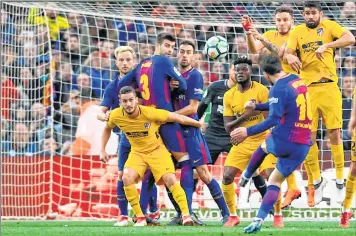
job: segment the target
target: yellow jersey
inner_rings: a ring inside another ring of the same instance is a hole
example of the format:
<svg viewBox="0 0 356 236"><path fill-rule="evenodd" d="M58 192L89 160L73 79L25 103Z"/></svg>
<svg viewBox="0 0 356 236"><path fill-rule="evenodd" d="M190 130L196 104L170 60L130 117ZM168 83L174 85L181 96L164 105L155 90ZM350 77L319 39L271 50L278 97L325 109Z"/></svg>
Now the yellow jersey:
<svg viewBox="0 0 356 236"><path fill-rule="evenodd" d="M263 85L252 80L250 89L244 92L243 93L239 91L238 86L235 86L226 92L225 91L223 102L224 100L224 107L223 116L234 116L238 117L242 115L245 111L244 106L247 101L253 100L257 103L264 103L268 102L268 98L269 90ZM260 114L251 117L245 122L240 126L245 128L258 124L264 120L264 116L261 112ZM255 141L261 142L265 139L267 132L267 131L258 134L249 137L244 141L249 142L257 142Z"/></svg>
<svg viewBox="0 0 356 236"><path fill-rule="evenodd" d="M346 30L342 26L335 22L330 20L322 20L318 26L314 29L310 29L304 24L296 26L291 33L286 48L296 51L301 61L302 65L300 76L307 86L314 82L318 82L321 78L328 78L338 83L335 60L334 59L334 50L330 48L323 53L323 59L319 60L316 56L315 52L321 45L335 41L335 39L340 38Z"/></svg>
<svg viewBox="0 0 356 236"><path fill-rule="evenodd" d="M269 30L263 34L263 37L273 44L279 47L282 47L284 43L288 42L289 37L289 33L285 35L279 34L277 30ZM289 64L282 61L282 67L284 72L289 73L297 74L297 72L293 70Z"/></svg>
<svg viewBox="0 0 356 236"><path fill-rule="evenodd" d="M112 111L110 115L109 121L107 123L110 128L119 127L125 134L129 141L131 145L131 151L134 152L146 154L153 151L163 144L163 140L159 134L159 129L161 124L165 123L169 115L169 111L155 108L151 107L143 106L139 105L139 116L135 118L129 118L122 107L117 108Z"/></svg>

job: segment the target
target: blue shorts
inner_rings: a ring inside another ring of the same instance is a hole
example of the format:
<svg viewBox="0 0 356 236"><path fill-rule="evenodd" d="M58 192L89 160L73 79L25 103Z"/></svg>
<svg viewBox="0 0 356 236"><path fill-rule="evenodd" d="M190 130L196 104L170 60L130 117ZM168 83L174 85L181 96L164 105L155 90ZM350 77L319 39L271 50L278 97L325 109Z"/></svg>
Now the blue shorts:
<svg viewBox="0 0 356 236"><path fill-rule="evenodd" d="M190 160L192 167L203 166L201 165L211 164L212 160L210 154L207 144L200 130L200 129L193 127L183 127L183 135L184 137L187 150Z"/></svg>
<svg viewBox="0 0 356 236"><path fill-rule="evenodd" d="M169 151L174 152L186 152L185 142L183 136L182 130L180 125L177 123L167 123L160 126L160 134L165 145Z"/></svg>
<svg viewBox="0 0 356 236"><path fill-rule="evenodd" d="M284 177L286 178L300 165L304 162L311 146L305 144L293 143L277 139L271 135L271 136L266 139L266 144L267 152L273 154L278 158L276 166L277 170L281 172Z"/></svg>
<svg viewBox="0 0 356 236"><path fill-rule="evenodd" d="M130 154L131 146L125 135L122 132L119 139L119 143L118 160L118 167L119 171L123 171L124 167L125 164L128 158L129 152Z"/></svg>

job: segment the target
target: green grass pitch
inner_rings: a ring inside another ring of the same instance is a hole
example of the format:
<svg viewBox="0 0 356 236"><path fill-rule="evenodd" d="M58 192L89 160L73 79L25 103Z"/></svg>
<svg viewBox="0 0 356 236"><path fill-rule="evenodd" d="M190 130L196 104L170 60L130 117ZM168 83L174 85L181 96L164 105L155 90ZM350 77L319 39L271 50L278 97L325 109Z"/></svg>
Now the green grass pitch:
<svg viewBox="0 0 356 236"><path fill-rule="evenodd" d="M1 221L1 235L6 236L20 236L24 235L29 236L81 236L79 235L91 236L128 235L126 236L137 235L142 236L147 235L164 236L162 235L173 236L183 235L208 236L243 235L243 228L250 224L247 221L241 222L239 226L232 228L222 228L218 222L207 222L207 226L201 227L181 227L163 226L132 227L132 224L128 227L113 227L113 222L105 221ZM286 236L295 236L299 235L306 236L316 236L320 235L325 236L330 235L334 236L339 235L356 236L356 221L351 222L351 227L347 229L342 229L338 227L338 222L333 221L295 222L290 222L286 221L284 229L276 229L272 227L272 222L266 222L259 235Z"/></svg>

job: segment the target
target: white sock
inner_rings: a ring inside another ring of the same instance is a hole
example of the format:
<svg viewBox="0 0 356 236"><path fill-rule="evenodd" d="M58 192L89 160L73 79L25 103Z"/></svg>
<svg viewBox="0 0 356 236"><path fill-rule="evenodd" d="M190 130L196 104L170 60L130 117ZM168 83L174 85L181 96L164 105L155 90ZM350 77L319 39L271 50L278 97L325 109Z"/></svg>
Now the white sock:
<svg viewBox="0 0 356 236"><path fill-rule="evenodd" d="M338 185L343 184L344 184L344 180L342 179L336 179L336 184L340 184Z"/></svg>
<svg viewBox="0 0 356 236"><path fill-rule="evenodd" d="M237 216L237 214L230 214L230 216Z"/></svg>
<svg viewBox="0 0 356 236"><path fill-rule="evenodd" d="M274 214L275 216L279 216L283 214L280 212L275 212Z"/></svg>

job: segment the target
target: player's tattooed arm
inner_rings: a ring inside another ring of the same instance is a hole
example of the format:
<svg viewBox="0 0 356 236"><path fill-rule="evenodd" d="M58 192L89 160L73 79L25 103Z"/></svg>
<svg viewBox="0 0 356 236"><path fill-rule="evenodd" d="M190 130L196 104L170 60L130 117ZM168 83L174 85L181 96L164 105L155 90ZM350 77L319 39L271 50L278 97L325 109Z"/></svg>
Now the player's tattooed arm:
<svg viewBox="0 0 356 236"><path fill-rule="evenodd" d="M266 39L260 35L257 38L270 52L275 53L279 55L280 53L280 48L272 43L270 42Z"/></svg>

